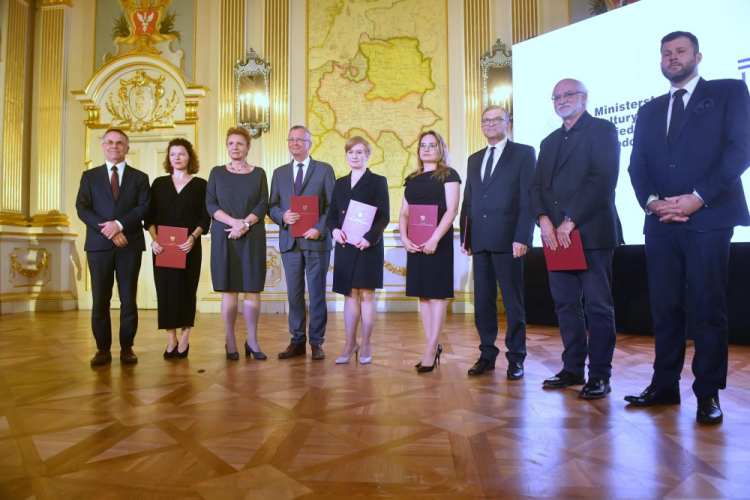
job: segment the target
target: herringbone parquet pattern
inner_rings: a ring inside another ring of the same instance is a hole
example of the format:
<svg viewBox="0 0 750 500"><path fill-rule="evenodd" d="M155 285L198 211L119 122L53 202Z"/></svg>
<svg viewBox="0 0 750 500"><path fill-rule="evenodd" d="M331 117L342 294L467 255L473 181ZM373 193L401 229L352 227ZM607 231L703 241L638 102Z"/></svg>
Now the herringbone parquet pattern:
<svg viewBox="0 0 750 500"><path fill-rule="evenodd" d="M420 360L423 342L417 313L378 314L371 365L334 365L343 347L343 317L331 313L323 362L300 357L282 361L275 357L288 343L285 315L261 315L261 341L269 360L225 361L220 315L199 314L188 360L162 360L166 336L156 330L156 312L143 311L135 349L141 360L136 366L121 366L115 350L112 366L93 370L87 363L95 350L87 312L9 314L0 318L0 499L267 499L373 497L410 498L750 498L750 348L731 346L729 389L721 393L726 423L716 427L701 427L694 423L695 401L690 392L691 373L684 371L682 406L635 410L626 408L622 396L642 390L650 378L654 341L649 337L619 336L610 398L592 402L577 399L577 390L542 391L541 381L560 369L561 342L555 329L530 327L525 380L507 382L503 359L495 372L472 379L465 374L478 354L472 315L449 315L443 342L443 362L438 371L417 376L412 366Z"/></svg>

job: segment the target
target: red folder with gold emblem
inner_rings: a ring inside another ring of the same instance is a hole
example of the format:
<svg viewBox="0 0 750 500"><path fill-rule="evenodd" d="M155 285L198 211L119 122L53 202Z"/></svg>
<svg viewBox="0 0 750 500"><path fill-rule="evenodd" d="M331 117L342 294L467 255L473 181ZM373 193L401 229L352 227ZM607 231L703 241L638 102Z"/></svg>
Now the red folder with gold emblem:
<svg viewBox="0 0 750 500"><path fill-rule="evenodd" d="M290 210L300 215L299 219L296 223L291 225L291 237L303 237L305 232L314 227L319 220L319 204L317 196L292 196L290 199Z"/></svg>
<svg viewBox="0 0 750 500"><path fill-rule="evenodd" d="M162 225L157 227L157 243L165 250L156 256L155 266L164 267L185 269L187 253L181 250L179 246L186 242L188 238L188 229L186 228L167 226Z"/></svg>
<svg viewBox="0 0 750 500"><path fill-rule="evenodd" d="M409 205L409 214L407 236L414 244L421 246L425 244L433 234L437 226L438 220L438 205Z"/></svg>

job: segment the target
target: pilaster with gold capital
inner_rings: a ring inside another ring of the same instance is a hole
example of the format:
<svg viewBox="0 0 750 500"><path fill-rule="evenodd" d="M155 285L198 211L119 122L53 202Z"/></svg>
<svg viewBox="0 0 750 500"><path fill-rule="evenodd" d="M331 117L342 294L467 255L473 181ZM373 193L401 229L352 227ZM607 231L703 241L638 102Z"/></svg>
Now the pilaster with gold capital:
<svg viewBox="0 0 750 500"><path fill-rule="evenodd" d="M35 126L32 131L32 155L30 211L33 215L31 222L31 226L58 227L66 227L70 225L67 215L63 213L65 205L64 195L65 191L65 99L67 83L66 70L68 58L71 0L42 0L37 2L36 39L35 48L34 109L33 113Z"/></svg>

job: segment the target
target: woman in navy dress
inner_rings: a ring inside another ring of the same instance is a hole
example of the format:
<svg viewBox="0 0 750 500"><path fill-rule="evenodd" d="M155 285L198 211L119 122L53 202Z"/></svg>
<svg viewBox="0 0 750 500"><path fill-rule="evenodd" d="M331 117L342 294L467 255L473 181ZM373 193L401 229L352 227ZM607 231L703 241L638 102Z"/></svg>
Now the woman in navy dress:
<svg viewBox="0 0 750 500"><path fill-rule="evenodd" d="M439 341L445 322L446 298L453 298L453 222L458 212L459 190L461 180L458 173L450 167L450 158L445 141L437 132L431 130L421 134L419 143L418 169L407 177L399 220L401 240L407 253L406 295L418 297L420 302L420 312L427 343L422 361L415 366L420 373L433 371L437 365L442 351ZM431 237L423 245L417 245L408 238L409 210L410 205L437 205L438 223Z"/></svg>
<svg viewBox="0 0 750 500"><path fill-rule="evenodd" d="M354 136L347 141L345 148L347 161L351 169L351 173L336 180L327 216L327 225L335 241L333 291L345 296L344 312L346 336L346 343L342 356L335 360L337 364L347 363L360 350L360 363L371 363L371 335L376 314L376 304L375 289L383 287L384 254L383 233L389 222L390 214L388 186L386 178L367 169L367 161L371 153L371 144L361 136ZM376 207L376 213L371 227L360 240L351 234L347 235L342 229L349 205L352 200ZM362 320L362 343L361 352L356 340L358 324Z"/></svg>
<svg viewBox="0 0 750 500"><path fill-rule="evenodd" d="M193 176L199 171L199 161L192 144L185 139L177 138L169 142L164 168L169 175L156 178L151 187L151 207L144 224L152 238L151 248L154 255L154 278L157 294L158 316L158 328L167 330L168 344L163 358L186 358L189 351L189 337L194 323L196 308L196 294L200 276L202 256L201 235L208 231L210 219L205 206L206 180ZM178 246L186 254L186 269L159 267L155 265L156 256L164 251L157 241L158 226L185 227L188 231L187 239ZM181 329L181 337L177 339L177 329Z"/></svg>

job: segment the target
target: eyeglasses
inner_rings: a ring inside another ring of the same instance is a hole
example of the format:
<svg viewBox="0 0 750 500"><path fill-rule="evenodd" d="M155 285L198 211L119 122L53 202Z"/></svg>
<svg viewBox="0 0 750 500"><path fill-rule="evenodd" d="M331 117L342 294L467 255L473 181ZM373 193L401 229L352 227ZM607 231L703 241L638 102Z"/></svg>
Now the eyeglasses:
<svg viewBox="0 0 750 500"><path fill-rule="evenodd" d="M292 144L295 143L301 143L310 142L310 140L301 138L288 138L288 143Z"/></svg>
<svg viewBox="0 0 750 500"><path fill-rule="evenodd" d="M419 145L419 149L422 150L432 150L437 148L437 144L435 143L420 143Z"/></svg>
<svg viewBox="0 0 750 500"><path fill-rule="evenodd" d="M116 141L108 140L101 143L104 145L108 147L117 146L119 149L119 147L123 147L127 145L125 142L121 141Z"/></svg>
<svg viewBox="0 0 750 500"><path fill-rule="evenodd" d="M502 122L507 121L505 118L500 117L497 117L493 118L483 118L480 123L484 126L496 126L502 124Z"/></svg>
<svg viewBox="0 0 750 500"><path fill-rule="evenodd" d="M581 91L572 91L570 92L566 92L562 94L558 95L553 95L550 99L554 102L556 102L564 98L568 99L572 97L577 94L582 94L585 92Z"/></svg>

